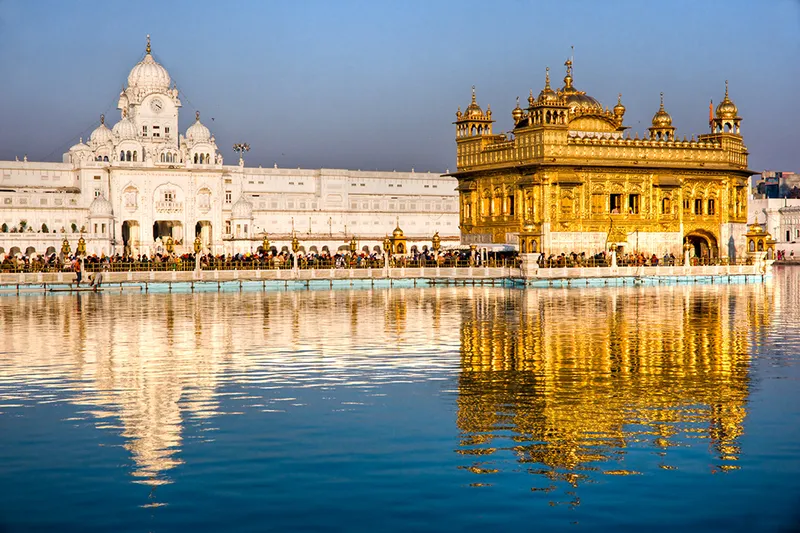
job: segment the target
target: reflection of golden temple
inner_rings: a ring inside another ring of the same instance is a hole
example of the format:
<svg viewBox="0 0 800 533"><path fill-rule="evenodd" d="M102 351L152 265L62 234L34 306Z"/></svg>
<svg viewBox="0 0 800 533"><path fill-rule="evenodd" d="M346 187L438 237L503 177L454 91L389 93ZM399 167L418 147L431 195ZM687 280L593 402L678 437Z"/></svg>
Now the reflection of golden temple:
<svg viewBox="0 0 800 533"><path fill-rule="evenodd" d="M749 390L749 340L769 319L769 301L760 287L735 286L721 290L691 291L674 287L591 292L529 291L514 296L504 292L488 292L465 307L461 333L462 373L460 377L457 424L462 432L462 454L481 461L471 465L480 469L483 459L497 463L496 450L506 445L520 462L541 465L540 474L574 484L598 468L608 473L628 473L616 464L630 443L645 442L665 451L684 439L707 438L712 442L721 469L733 468L739 454L739 443ZM504 443L506 432L512 431L511 443Z"/></svg>

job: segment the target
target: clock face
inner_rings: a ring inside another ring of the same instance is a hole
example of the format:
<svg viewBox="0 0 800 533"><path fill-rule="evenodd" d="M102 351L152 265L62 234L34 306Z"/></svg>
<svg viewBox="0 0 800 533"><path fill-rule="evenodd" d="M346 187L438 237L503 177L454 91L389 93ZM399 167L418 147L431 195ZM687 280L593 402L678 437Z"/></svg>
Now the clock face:
<svg viewBox="0 0 800 533"><path fill-rule="evenodd" d="M151 101L150 106L153 111L157 113L160 113L163 109L163 103L161 99L157 98L156 98Z"/></svg>

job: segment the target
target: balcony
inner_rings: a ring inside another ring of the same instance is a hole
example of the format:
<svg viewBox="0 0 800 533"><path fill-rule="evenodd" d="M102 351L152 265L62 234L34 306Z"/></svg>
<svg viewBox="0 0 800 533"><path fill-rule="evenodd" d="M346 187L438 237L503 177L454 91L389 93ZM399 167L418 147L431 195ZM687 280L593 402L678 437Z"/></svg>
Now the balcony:
<svg viewBox="0 0 800 533"><path fill-rule="evenodd" d="M183 211L183 202L175 201L157 201L155 204L156 211L159 213L177 213Z"/></svg>

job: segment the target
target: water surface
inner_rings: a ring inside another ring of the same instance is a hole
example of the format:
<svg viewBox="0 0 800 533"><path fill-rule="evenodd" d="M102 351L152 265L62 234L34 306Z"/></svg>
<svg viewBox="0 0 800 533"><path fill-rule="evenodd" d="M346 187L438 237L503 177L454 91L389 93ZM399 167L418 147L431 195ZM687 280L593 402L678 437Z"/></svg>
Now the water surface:
<svg viewBox="0 0 800 533"><path fill-rule="evenodd" d="M627 530L788 531L800 524L800 370L799 270L782 270L767 284L709 285L568 289L452 288L168 294L109 294L0 296L0 531L436 531L536 529Z"/></svg>

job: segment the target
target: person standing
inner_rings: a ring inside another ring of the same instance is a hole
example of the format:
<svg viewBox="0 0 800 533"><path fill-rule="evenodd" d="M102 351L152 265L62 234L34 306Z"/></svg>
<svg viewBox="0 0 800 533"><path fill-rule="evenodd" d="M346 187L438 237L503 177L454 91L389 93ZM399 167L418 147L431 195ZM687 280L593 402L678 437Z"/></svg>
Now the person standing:
<svg viewBox="0 0 800 533"><path fill-rule="evenodd" d="M77 287L80 287L80 285L82 277L82 273L80 261L77 257L73 263L73 270L75 271L76 275L77 283Z"/></svg>

